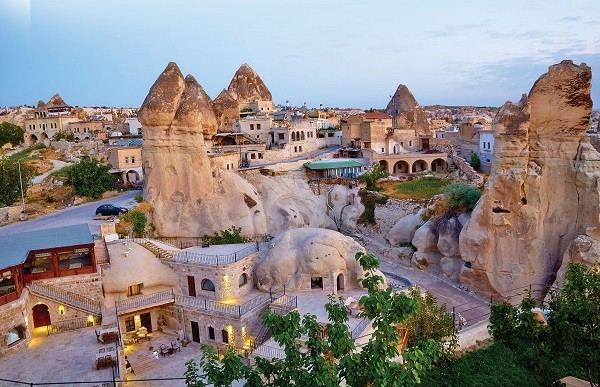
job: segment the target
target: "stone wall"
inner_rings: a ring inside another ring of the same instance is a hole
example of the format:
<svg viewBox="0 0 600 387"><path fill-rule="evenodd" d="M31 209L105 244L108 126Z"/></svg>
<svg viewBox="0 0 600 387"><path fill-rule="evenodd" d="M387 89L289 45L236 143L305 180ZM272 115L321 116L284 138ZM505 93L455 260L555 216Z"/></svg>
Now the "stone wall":
<svg viewBox="0 0 600 387"><path fill-rule="evenodd" d="M19 299L13 302L11 302L0 307L0 357L25 346L31 338L31 333L28 324L32 322L27 312L27 305L28 291L25 290ZM21 326L25 328L23 331L24 338L14 343L9 346L6 344L8 332L10 329Z"/></svg>
<svg viewBox="0 0 600 387"><path fill-rule="evenodd" d="M103 301L102 285L100 273L94 273L90 274L78 275L75 276L59 277L40 281L40 283L51 285L71 292L80 294L90 299L101 301Z"/></svg>

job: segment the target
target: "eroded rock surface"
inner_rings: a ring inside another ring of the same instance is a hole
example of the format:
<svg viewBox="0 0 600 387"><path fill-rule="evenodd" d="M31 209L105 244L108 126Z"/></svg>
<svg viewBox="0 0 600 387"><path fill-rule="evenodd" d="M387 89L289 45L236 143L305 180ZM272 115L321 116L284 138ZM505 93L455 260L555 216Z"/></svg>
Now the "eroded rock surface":
<svg viewBox="0 0 600 387"><path fill-rule="evenodd" d="M430 133L427 117L427 113L418 104L415 98L406 85L400 84L391 99L386 108L386 113L393 117L393 124L395 128L399 128L414 129L417 135L421 134L426 135Z"/></svg>
<svg viewBox="0 0 600 387"><path fill-rule="evenodd" d="M553 66L535 82L529 94L516 104L508 102L503 106L493 122L495 140L494 159L491 174L481 198L460 235L460 255L471 267L463 266L460 281L471 289L483 295L509 296L518 290L533 284L536 289L552 282L561 264L563 255L576 235L584 233L587 227L598 227L599 201L598 181L599 161L597 153L582 140L588 125L592 106L590 94L591 70L586 64L576 65L569 60Z"/></svg>
<svg viewBox="0 0 600 387"><path fill-rule="evenodd" d="M272 240L272 247L262 255L255 272L258 288L264 291L282 291L285 285L286 291L311 290L311 279L323 277L323 289L335 288L338 275L343 274L345 283L349 285L356 283L357 278L362 278L364 272L354 257L357 252L364 252L364 248L352 239L336 231L314 228L302 228L288 230Z"/></svg>

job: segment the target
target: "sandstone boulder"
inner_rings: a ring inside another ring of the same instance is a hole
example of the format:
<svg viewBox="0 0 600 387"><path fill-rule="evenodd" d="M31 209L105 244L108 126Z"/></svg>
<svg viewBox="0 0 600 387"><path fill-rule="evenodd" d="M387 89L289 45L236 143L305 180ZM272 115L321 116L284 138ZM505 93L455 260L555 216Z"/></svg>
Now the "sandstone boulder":
<svg viewBox="0 0 600 387"><path fill-rule="evenodd" d="M264 291L282 291L285 286L286 291L311 290L312 278L322 278L323 289L332 291L336 288L338 277L342 275L345 287L353 286L358 278L363 276L364 272L354 257L357 252L364 252L364 248L351 238L332 230L312 228L290 229L274 239L270 249L262 255L255 272L258 288Z"/></svg>
<svg viewBox="0 0 600 387"><path fill-rule="evenodd" d="M516 104L508 102L503 106L493 122L495 140L494 157L491 173L482 196L460 236L460 256L469 263L471 267L463 266L460 281L479 294L507 296L516 289L533 285L540 289L554 278L570 242L588 227L598 227L599 202L598 181L598 160L582 159L579 152L591 113L592 102L590 96L591 69L584 64L576 65L568 60L552 67L536 81L529 94ZM588 148L584 154L591 154Z"/></svg>
<svg viewBox="0 0 600 387"><path fill-rule="evenodd" d="M422 208L416 213L407 215L399 219L387 234L385 237L388 242L393 246L397 246L411 242L415 235L416 230L424 223L423 218L426 211L426 208Z"/></svg>
<svg viewBox="0 0 600 387"><path fill-rule="evenodd" d="M569 245L563 256L561 267L557 272L555 286L562 287L564 284L565 276L569 263L579 263L584 265L589 268L600 261L600 240L588 235L578 235Z"/></svg>
<svg viewBox="0 0 600 387"><path fill-rule="evenodd" d="M328 211L329 215L340 229L348 231L353 231L357 229L357 222L360 215L364 212L365 208L361 201L359 194L359 188L357 187L351 189L342 185L335 185L328 194Z"/></svg>

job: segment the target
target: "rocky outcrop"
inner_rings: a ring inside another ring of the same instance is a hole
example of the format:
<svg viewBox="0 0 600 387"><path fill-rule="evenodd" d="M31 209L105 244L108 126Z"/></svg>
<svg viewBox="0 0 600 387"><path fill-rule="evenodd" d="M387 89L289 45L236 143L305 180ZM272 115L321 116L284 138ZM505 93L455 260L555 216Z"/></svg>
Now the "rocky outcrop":
<svg viewBox="0 0 600 387"><path fill-rule="evenodd" d="M589 268L600 263L600 234L597 229L587 231L589 235L578 235L569 245L563 257L561 266L557 273L554 285L560 288L564 285L565 276L569 263L577 263L582 264Z"/></svg>
<svg viewBox="0 0 600 387"><path fill-rule="evenodd" d="M493 122L495 140L494 157L491 174L482 196L460 236L460 255L468 264L461 269L460 281L479 294L507 297L517 289L522 289L532 284L539 289L553 281L571 241L589 227L598 227L600 196L598 186L600 163L597 152L583 140L591 112L592 102L590 97L591 69L584 64L576 65L569 60L553 66L535 82L529 94L516 104L508 102L503 106Z"/></svg>
<svg viewBox="0 0 600 387"><path fill-rule="evenodd" d="M458 280L461 269L464 263L460 256L459 247L459 236L462 229L469 219L469 213L444 215L430 219L417 229L412 240L412 244L417 250L413 256L413 262L420 268L424 269L430 267L438 268L445 277L454 280Z"/></svg>
<svg viewBox="0 0 600 387"><path fill-rule="evenodd" d="M413 129L416 135L425 135L430 134L426 111L420 107L412 94L406 86L402 84L400 84L391 99L386 108L386 114L392 116L394 128L400 128Z"/></svg>
<svg viewBox="0 0 600 387"><path fill-rule="evenodd" d="M66 102L65 102L61 96L57 93L58 94L53 95L47 103L46 103L44 107L47 108L60 107L67 106Z"/></svg>
<svg viewBox="0 0 600 387"><path fill-rule="evenodd" d="M352 239L335 231L315 228L302 228L289 230L274 239L270 249L262 255L255 272L257 287L264 291L282 291L285 286L285 291L310 290L312 278L322 278L322 286L326 291L337 287L337 281L340 273L346 285L355 284L357 279L363 276L364 272L354 257L357 252L364 252L364 248Z"/></svg>
<svg viewBox="0 0 600 387"><path fill-rule="evenodd" d="M364 211L365 208L360 199L359 192L359 187L349 188L342 185L334 185L328 193L328 207L326 212L335 222L337 229L347 231L345 232L355 231L357 228L357 223L358 219Z"/></svg>
<svg viewBox="0 0 600 387"><path fill-rule="evenodd" d="M392 246L398 246L410 243L414 237L417 229L424 223L423 216L425 215L426 209L422 208L416 213L407 215L399 219L396 223L386 235L386 239L390 244Z"/></svg>
<svg viewBox="0 0 600 387"><path fill-rule="evenodd" d="M257 200L257 194L252 186L236 174L223 172L219 174L212 170L203 138L211 136L216 132L217 124L208 96L192 76L184 77L175 63L170 63L151 88L138 114L140 121L144 127L143 162L146 183L144 192L146 199L154 208L153 221L157 235L164 236L197 237L234 226L242 227L245 234L266 234L266 219L261 205L248 206L243 198L247 196Z"/></svg>

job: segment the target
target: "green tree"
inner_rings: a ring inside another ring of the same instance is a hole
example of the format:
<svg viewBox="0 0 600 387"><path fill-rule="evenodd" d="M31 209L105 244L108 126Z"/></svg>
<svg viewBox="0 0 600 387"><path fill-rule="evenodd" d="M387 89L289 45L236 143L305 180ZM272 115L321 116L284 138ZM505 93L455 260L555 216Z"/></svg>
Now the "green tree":
<svg viewBox="0 0 600 387"><path fill-rule="evenodd" d="M4 146L5 144L10 143L14 146L19 144L24 141L24 129L20 127L9 122L5 121L0 124L0 146Z"/></svg>
<svg viewBox="0 0 600 387"><path fill-rule="evenodd" d="M470 160L470 164L473 169L478 170L480 169L481 163L479 155L476 153L472 153Z"/></svg>
<svg viewBox="0 0 600 387"><path fill-rule="evenodd" d="M98 160L86 157L78 163L68 168L68 183L73 185L75 194L81 196L85 196L93 198L99 198L105 192L112 189L117 180L117 178L109 173L111 166L107 164L101 164Z"/></svg>
<svg viewBox="0 0 600 387"><path fill-rule="evenodd" d="M540 383L547 385L554 384L559 378L569 375L585 378L596 384L600 381L600 314L600 264L589 270L581 264L572 264L567 268L565 287L550 293L550 300L547 306L550 313L548 324L544 325L534 319L534 313L530 310L538 304L531 296L525 297L518 307L505 303L492 303L489 328L493 338L511 349L521 364L539 378Z"/></svg>
<svg viewBox="0 0 600 387"><path fill-rule="evenodd" d="M247 386L338 386L344 382L350 386L404 386L418 384L421 376L441 354L442 344L431 339L425 340L402 352L403 363L397 360L400 353L398 346L401 336L398 326L403 325L409 317L419 310L419 301L404 294L394 292L389 288L382 290L383 278L374 272L378 267L378 259L371 255L358 253L356 257L366 274L359 281L367 290L367 294L361 297L360 302L364 309L361 316L370 320L374 331L368 342L358 352L347 324L349 314L342 298L335 299L332 295L326 305L329 321L327 338L322 338L320 325L314 315L306 315L302 318L296 310L282 316L265 310L264 319L275 340L285 351L285 359L268 360L257 358L255 367L251 367L241 363L241 359L231 349L219 364L211 349L205 348L201 362L202 375L198 375L196 363L187 362L186 380L188 386L204 386L205 381L220 386L230 385L233 381L245 378ZM306 349L302 348L300 339L304 335Z"/></svg>
<svg viewBox="0 0 600 387"><path fill-rule="evenodd" d="M464 183L451 183L444 188L443 192L445 196L445 211L462 211L464 212L473 210L481 196L480 190L470 184Z"/></svg>
<svg viewBox="0 0 600 387"><path fill-rule="evenodd" d="M358 177L359 181L366 184L366 189L373 189L377 180L381 178L384 178L388 176L388 173L383 170L379 163L373 165L373 166L370 170L365 172Z"/></svg>
<svg viewBox="0 0 600 387"><path fill-rule="evenodd" d="M10 158L0 159L0 206L12 205L21 198L21 187L19 173L19 168L17 160ZM29 180L34 176L34 169L21 162L21 169L22 183L24 194L26 194Z"/></svg>
<svg viewBox="0 0 600 387"><path fill-rule="evenodd" d="M244 243L250 241L242 236L241 235L241 228L233 226L228 229L219 232L215 232L212 236L210 235L203 235L202 240L203 244L218 245L227 244Z"/></svg>
<svg viewBox="0 0 600 387"><path fill-rule="evenodd" d="M134 209L122 215L122 220L132 225L135 237L142 237L145 231L147 222L147 217L145 213L136 209Z"/></svg>

